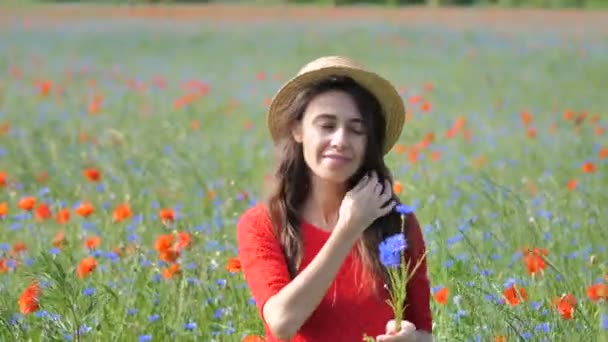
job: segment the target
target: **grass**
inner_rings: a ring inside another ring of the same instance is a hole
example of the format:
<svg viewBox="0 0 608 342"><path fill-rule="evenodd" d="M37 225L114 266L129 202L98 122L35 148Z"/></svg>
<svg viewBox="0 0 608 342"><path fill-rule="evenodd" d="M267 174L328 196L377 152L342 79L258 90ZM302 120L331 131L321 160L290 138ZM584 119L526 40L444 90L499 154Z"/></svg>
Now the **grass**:
<svg viewBox="0 0 608 342"><path fill-rule="evenodd" d="M392 79L400 89L411 112L398 146L386 158L402 188L401 199L415 206L429 250L429 272L435 294L442 286L450 290L447 303L432 302L436 339L442 341L491 340L505 336L509 339L600 341L608 332L599 324L607 303L591 301L586 292L590 285L608 282L606 211L608 89L608 40L599 37L569 38L550 31L515 34L452 31L441 27L402 27L361 22L330 24L251 23L247 25L125 21L110 23L102 18L76 24L33 28L12 27L0 46L0 169L6 173L0 203L7 203L0 233L0 289L0 334L3 340L44 340L55 339L127 341L153 339L238 341L246 335L264 333L241 273L227 271L226 264L236 256L235 223L241 213L261 198L264 177L269 171L272 149L264 125L266 103L280 84L304 63L320 55L346 53ZM191 239L178 260L182 272L173 275L154 247L159 235L186 231ZM18 297L35 278L42 288L39 311L28 315L19 314ZM543 274L529 275L521 250L525 247L547 249ZM577 299L572 319L564 319L552 302L567 292ZM504 303L503 292L514 283L525 289L528 299L515 307ZM98 265L87 277L77 277L80 261L93 255ZM123 220L114 219L114 210L125 202L131 213ZM31 195L37 200L32 212L19 207L20 200ZM35 218L41 203L47 204L53 214L42 221ZM174 102L190 92L201 95L178 109ZM91 204L95 212L82 218L77 210L84 200ZM167 207L175 212L175 220L162 222L158 213ZM83 174L88 167L100 171L101 178L93 182ZM69 209L70 219L60 224L55 214L62 208ZM450 137L446 134L461 117L465 124ZM99 246L84 247L83 241L100 236ZM64 242L54 247L53 240L63 230ZM44 81L52 81L46 95L42 90ZM412 149L427 137L426 148Z"/></svg>

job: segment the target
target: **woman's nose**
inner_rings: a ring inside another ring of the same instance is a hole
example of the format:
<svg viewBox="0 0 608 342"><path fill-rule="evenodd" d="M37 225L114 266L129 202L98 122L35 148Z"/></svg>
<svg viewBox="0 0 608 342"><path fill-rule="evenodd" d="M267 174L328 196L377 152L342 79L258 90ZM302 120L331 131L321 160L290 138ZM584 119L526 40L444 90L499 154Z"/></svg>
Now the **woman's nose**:
<svg viewBox="0 0 608 342"><path fill-rule="evenodd" d="M337 147L341 147L341 148L346 146L348 142L348 135L345 128L338 128L333 133L331 142L332 146Z"/></svg>

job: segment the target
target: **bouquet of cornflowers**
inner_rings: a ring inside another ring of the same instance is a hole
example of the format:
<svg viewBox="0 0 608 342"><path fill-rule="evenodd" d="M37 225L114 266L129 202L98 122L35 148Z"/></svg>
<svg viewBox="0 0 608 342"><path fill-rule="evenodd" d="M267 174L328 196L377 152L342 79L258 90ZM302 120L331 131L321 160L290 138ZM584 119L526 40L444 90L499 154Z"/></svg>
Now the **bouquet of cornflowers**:
<svg viewBox="0 0 608 342"><path fill-rule="evenodd" d="M386 267L388 275L388 289L390 297L387 302L392 308L394 313L395 327L396 331L400 331L405 307L405 300L407 296L407 284L422 262L427 252L418 261L413 269L411 274L409 273L410 263L405 261L405 252L408 247L404 232L405 216L413 212L413 208L402 204L397 206L395 210L401 214L401 232L388 237L379 244L379 254L382 265Z"/></svg>

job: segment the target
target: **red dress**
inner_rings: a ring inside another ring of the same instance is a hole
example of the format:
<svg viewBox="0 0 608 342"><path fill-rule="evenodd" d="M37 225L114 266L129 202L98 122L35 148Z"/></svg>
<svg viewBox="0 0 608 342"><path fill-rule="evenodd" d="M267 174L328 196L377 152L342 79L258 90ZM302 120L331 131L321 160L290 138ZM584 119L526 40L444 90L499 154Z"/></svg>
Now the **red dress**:
<svg viewBox="0 0 608 342"><path fill-rule="evenodd" d="M317 342L362 341L364 334L374 337L385 332L386 323L393 318L392 310L384 300L388 298L387 291L380 287L383 298L377 298L368 286L362 286L357 272L352 271L361 269L362 265L354 255L355 247L343 264L320 304L291 341L297 342L312 341ZM249 209L243 214L237 225L237 237L239 254L242 270L261 317L263 307L267 300L290 282L287 266L278 241L274 235L270 219L265 205L260 203ZM420 330L432 332L432 321L430 309L430 283L427 276L426 260L423 261L407 287L407 304L404 314L404 319L410 321ZM307 223L303 223L301 229L304 251L300 271L309 264L330 236L331 232L325 231ZM421 230L414 215L407 216L420 253L419 258L424 254L425 247ZM264 322L267 342L278 341L270 332L268 325Z"/></svg>

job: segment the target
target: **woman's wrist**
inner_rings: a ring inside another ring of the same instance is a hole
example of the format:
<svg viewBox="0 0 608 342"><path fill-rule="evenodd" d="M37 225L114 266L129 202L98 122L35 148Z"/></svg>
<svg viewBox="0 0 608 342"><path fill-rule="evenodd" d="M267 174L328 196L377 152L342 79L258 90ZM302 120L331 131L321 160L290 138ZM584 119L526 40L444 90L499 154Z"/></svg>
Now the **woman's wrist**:
<svg viewBox="0 0 608 342"><path fill-rule="evenodd" d="M358 229L354 229L351 227L349 222L343 222L339 220L338 221L332 232L330 239L335 238L341 242L347 244L351 247L359 238L361 234L360 234Z"/></svg>

